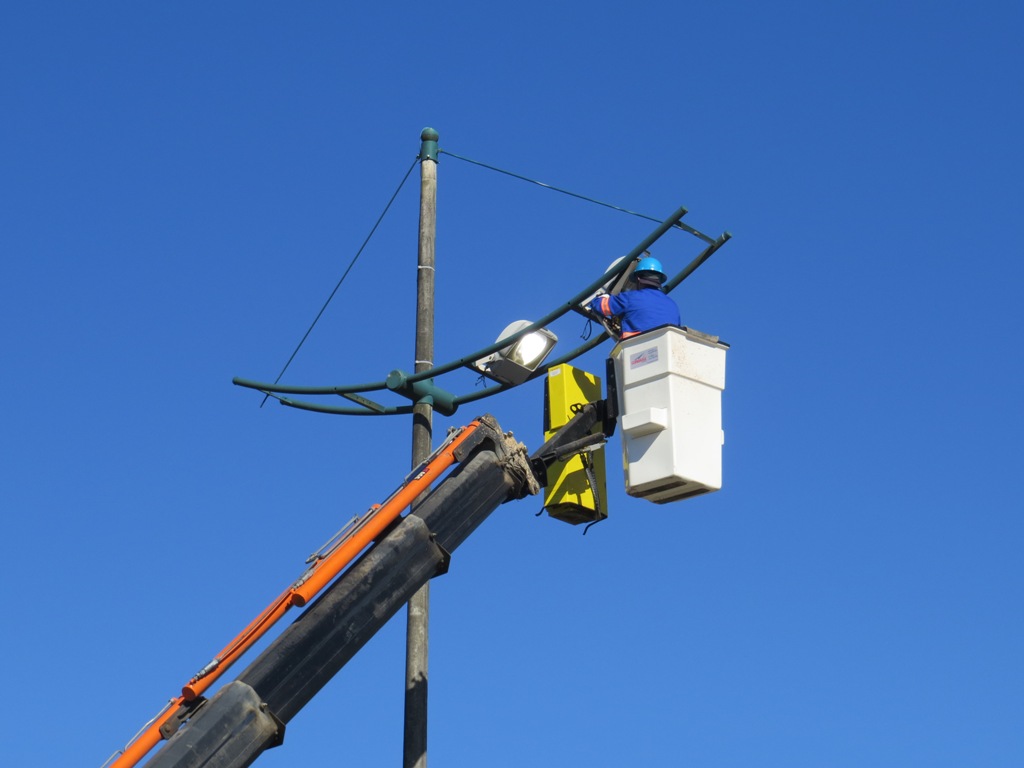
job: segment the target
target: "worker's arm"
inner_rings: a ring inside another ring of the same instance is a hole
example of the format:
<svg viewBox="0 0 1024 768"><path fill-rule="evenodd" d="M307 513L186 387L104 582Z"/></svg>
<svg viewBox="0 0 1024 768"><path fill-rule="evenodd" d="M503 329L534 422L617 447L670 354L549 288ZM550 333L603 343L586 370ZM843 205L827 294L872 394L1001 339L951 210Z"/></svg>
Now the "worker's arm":
<svg viewBox="0 0 1024 768"><path fill-rule="evenodd" d="M588 305L588 309L604 317L613 317L621 314L625 308L622 299L617 295L611 295L606 293L596 297Z"/></svg>

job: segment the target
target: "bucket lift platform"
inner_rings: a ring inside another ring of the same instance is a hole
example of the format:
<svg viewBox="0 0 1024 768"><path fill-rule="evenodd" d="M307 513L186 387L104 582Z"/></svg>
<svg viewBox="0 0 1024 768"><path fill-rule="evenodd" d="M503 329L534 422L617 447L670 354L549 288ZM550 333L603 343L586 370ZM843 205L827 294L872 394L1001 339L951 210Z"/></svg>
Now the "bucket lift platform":
<svg viewBox="0 0 1024 768"><path fill-rule="evenodd" d="M685 327L665 326L620 341L612 351L620 416L626 489L627 494L657 503L665 503L719 490L722 485L722 446L724 442L721 413L721 395L725 385L725 357L728 346L717 338Z"/></svg>

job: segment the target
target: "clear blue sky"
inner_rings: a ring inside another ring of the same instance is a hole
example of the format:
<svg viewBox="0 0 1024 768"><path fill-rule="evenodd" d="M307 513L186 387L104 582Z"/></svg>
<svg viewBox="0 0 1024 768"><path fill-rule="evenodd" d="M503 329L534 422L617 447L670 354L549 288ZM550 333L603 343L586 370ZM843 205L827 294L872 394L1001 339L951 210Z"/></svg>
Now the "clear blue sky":
<svg viewBox="0 0 1024 768"><path fill-rule="evenodd" d="M1024 9L1013 2L524 3L504 7L464 3L8 3L0 14L0 511L0 572L8 595L0 646L5 665L0 760L6 766L98 766L302 569L303 559L343 523L389 493L409 467L409 420L336 418L279 407L231 384L232 377L275 378L416 156L423 126L439 130L441 148L658 218L685 204L694 227L735 238L675 293L686 324L729 341L722 492L662 507L624 495L615 438L609 447L611 518L588 533L535 514L539 500L504 505L455 555L450 573L432 583L430 764L437 766L1017 766L1024 763L1022 567L1020 339ZM444 157L439 167L437 356L442 362L489 344L509 320L536 317L575 293L654 225ZM417 189L408 184L285 377L287 383L330 385L376 380L412 363ZM404 614L385 628L290 725L284 747L264 754L258 766L401 764ZM487 410L533 449L541 440L541 386L537 383L436 421L438 432ZM676 270L695 253L696 240L674 233L654 253ZM557 330L567 345L584 329L579 319ZM605 347L579 362L600 373Z"/></svg>

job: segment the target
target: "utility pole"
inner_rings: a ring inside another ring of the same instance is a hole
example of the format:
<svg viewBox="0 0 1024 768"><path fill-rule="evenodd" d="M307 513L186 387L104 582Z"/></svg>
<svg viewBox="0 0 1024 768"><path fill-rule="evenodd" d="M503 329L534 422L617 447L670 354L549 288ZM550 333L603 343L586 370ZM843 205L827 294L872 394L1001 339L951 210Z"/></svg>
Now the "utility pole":
<svg viewBox="0 0 1024 768"><path fill-rule="evenodd" d="M438 133L430 127L422 130L420 158L421 182L418 252L415 366L414 371L418 373L433 367L434 334L436 201ZM404 768L426 768L427 730L429 603L429 581L409 601L407 611L406 679L403 764ZM416 467L428 457L432 450L432 404L421 401L413 406L412 467Z"/></svg>

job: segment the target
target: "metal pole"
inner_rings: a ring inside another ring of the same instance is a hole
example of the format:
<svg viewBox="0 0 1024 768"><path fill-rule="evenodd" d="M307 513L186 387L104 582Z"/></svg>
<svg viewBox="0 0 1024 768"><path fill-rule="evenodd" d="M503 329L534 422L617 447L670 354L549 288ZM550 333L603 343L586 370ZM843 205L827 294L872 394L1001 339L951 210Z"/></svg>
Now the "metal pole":
<svg viewBox="0 0 1024 768"><path fill-rule="evenodd" d="M433 366L437 156L438 132L426 127L421 134L421 185L418 252L415 373L427 370ZM403 768L426 768L427 731L429 580L408 602L407 619L406 676ZM412 466L416 467L431 454L432 447L432 405L426 401L415 404L413 413Z"/></svg>

